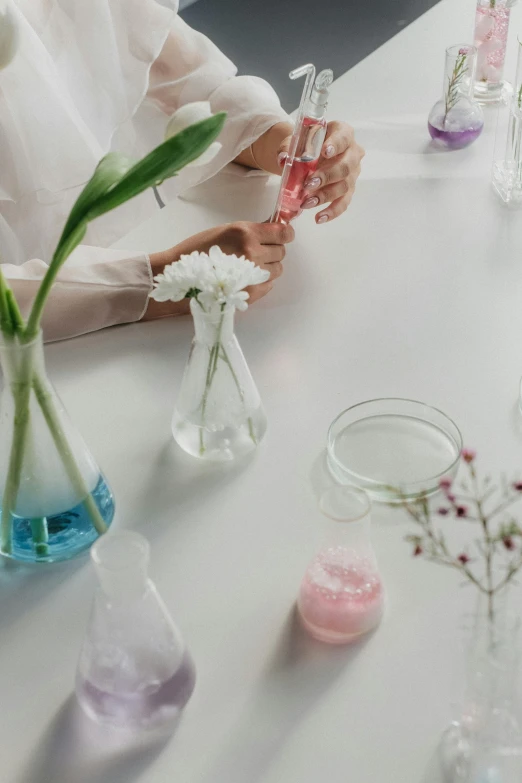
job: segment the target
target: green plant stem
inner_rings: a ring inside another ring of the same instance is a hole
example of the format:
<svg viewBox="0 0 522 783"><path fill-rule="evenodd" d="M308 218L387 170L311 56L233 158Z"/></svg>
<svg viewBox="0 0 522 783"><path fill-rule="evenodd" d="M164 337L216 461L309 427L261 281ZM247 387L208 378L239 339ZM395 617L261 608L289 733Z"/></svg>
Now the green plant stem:
<svg viewBox="0 0 522 783"><path fill-rule="evenodd" d="M35 373L32 383L35 394L54 442L72 486L79 498L83 498L83 504L89 515L96 531L101 535L107 531L107 527L93 498L85 483L63 430L52 399L41 378Z"/></svg>
<svg viewBox="0 0 522 783"><path fill-rule="evenodd" d="M42 517L43 518L32 519L30 524L33 542L37 556L44 557L48 554L48 531L46 519Z"/></svg>
<svg viewBox="0 0 522 783"><path fill-rule="evenodd" d="M205 387L201 403L201 417L200 440L200 455L203 455L205 451L204 436L204 431L207 403L208 405L208 398L213 379L216 373L219 350L221 343L221 337L222 329L225 313L222 312L218 326L216 336L216 340L211 350L207 372Z"/></svg>
<svg viewBox="0 0 522 783"><path fill-rule="evenodd" d="M1 549L4 554L10 554L12 550L12 517L15 508L19 490L29 424L30 414L29 406L31 389L32 357L30 353L23 357L17 381L11 385L14 402L14 414L12 443L7 475L2 501L1 536Z"/></svg>
<svg viewBox="0 0 522 783"><path fill-rule="evenodd" d="M221 348L223 356L222 357L229 369L239 394L243 407L245 407L244 392L240 384L234 369L226 351L223 345L221 345ZM254 444L257 445L257 440L255 435L253 421L251 417L248 417L248 422L249 434Z"/></svg>

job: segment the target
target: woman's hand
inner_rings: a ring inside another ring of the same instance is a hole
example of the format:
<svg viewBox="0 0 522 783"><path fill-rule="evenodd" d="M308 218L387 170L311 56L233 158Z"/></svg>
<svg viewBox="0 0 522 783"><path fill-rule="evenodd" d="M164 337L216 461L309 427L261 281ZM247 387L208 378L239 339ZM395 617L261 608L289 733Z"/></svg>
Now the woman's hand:
<svg viewBox="0 0 522 783"><path fill-rule="evenodd" d="M327 124L327 131L316 171L309 176L305 186L306 195L302 203L302 208L309 209L325 204L330 205L315 216L316 223L321 224L340 216L350 204L361 169L361 161L365 154L364 150L355 140L353 128L345 122L332 121ZM284 165L285 155L289 147L291 136L284 140L279 149L280 164Z"/></svg>
<svg viewBox="0 0 522 783"><path fill-rule="evenodd" d="M270 279L265 283L245 289L250 293L249 303L255 302L270 291L275 281L283 272L282 262L286 253L285 245L293 241L295 235L292 226L270 223L255 223L242 221L228 224L207 230L188 238L169 250L162 253L151 254L150 259L153 276L161 273L166 265L178 260L180 256L194 251L207 252L213 245L217 245L227 254L243 255L258 266L270 272ZM176 303L170 302L160 303L150 299L143 321L169 316L189 313L189 301L185 300Z"/></svg>

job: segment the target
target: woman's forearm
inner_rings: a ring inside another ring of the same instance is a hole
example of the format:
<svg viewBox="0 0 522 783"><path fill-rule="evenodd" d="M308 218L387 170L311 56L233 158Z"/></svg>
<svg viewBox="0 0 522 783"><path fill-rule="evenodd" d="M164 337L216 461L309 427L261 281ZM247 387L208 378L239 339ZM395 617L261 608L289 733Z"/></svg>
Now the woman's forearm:
<svg viewBox="0 0 522 783"><path fill-rule="evenodd" d="M281 174L281 167L278 161L278 151L283 141L293 133L293 127L291 123L281 122L272 126L249 147L241 152L236 158L234 162L249 168L257 169L261 169L274 174Z"/></svg>

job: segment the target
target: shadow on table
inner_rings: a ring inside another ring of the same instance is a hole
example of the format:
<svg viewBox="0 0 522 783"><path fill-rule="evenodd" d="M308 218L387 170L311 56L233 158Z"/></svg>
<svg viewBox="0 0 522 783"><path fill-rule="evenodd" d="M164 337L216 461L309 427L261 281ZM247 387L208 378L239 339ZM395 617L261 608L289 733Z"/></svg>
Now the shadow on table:
<svg viewBox="0 0 522 783"><path fill-rule="evenodd" d="M140 778L145 769L158 757L172 736L172 731L166 736L144 739L140 736L111 731L96 724L83 714L74 696L70 696L58 711L30 758L17 783L132 783Z"/></svg>
<svg viewBox="0 0 522 783"><path fill-rule="evenodd" d="M84 556L78 557L73 561L55 564L51 567L44 564L27 564L19 563L0 557L0 590L1 600L0 623L0 637L6 633L7 629L27 611L35 608L37 602L42 598L48 598L53 592L69 581L72 575L87 562L87 552Z"/></svg>
<svg viewBox="0 0 522 783"><path fill-rule="evenodd" d="M201 777L197 777L197 783L229 783L236 781L259 783L275 760L283 751L287 740L323 697L326 691L331 690L344 671L363 649L368 639L348 646L331 646L315 641L303 630L293 608L286 622L281 637L252 697L217 758L213 760Z"/></svg>

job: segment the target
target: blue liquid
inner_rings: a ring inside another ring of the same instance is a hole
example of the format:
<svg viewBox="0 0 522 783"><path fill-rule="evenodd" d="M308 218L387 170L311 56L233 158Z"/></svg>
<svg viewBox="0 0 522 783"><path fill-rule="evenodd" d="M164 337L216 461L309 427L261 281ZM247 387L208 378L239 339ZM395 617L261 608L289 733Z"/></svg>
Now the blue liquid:
<svg viewBox="0 0 522 783"><path fill-rule="evenodd" d="M54 562L69 559L88 549L99 536L83 503L80 503L71 509L43 519L32 519L12 515L12 551L7 556L19 561L30 562ZM114 501L111 491L102 475L91 495L108 527L114 518ZM48 540L35 543L34 538L41 539L41 533L46 527Z"/></svg>

